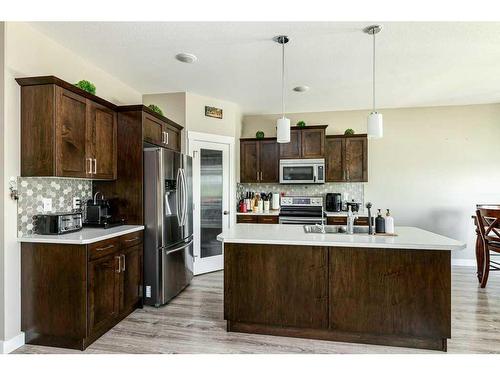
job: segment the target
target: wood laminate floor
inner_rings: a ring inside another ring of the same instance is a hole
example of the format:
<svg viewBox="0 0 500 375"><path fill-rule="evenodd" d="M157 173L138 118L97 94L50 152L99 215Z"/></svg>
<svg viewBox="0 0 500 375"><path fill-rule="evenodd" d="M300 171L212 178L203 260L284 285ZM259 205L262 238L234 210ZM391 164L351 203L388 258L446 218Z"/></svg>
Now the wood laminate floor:
<svg viewBox="0 0 500 375"><path fill-rule="evenodd" d="M84 352L25 344L14 353L219 353L432 353L438 354L442 352L380 346L332 342L315 340L234 333L229 333L225 331L226 324L223 318L223 272L217 272L196 277L188 288L169 304L161 308L145 307L134 312L94 343ZM486 289L479 289L474 268L466 267L453 267L452 276L452 339L448 341L448 353L500 353L500 273L492 274Z"/></svg>

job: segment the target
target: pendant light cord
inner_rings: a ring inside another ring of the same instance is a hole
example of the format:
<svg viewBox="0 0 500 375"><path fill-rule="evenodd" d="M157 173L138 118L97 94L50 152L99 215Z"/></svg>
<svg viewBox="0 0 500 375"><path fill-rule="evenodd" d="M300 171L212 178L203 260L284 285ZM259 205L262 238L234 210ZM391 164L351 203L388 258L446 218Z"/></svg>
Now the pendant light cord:
<svg viewBox="0 0 500 375"><path fill-rule="evenodd" d="M284 76L285 64L285 37L281 37L283 38L282 41L282 116L284 119L285 115L285 103L284 99L285 87L284 79L285 80Z"/></svg>
<svg viewBox="0 0 500 375"><path fill-rule="evenodd" d="M373 36L373 73L372 71L373 77L373 112L376 112L376 108L375 84L375 66L376 62L375 60L376 52L375 33L374 31Z"/></svg>

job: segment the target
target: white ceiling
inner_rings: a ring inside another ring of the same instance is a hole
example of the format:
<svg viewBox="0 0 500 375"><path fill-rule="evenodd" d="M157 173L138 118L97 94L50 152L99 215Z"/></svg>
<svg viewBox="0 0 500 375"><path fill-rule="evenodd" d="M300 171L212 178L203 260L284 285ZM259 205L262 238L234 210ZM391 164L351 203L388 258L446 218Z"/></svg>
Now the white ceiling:
<svg viewBox="0 0 500 375"><path fill-rule="evenodd" d="M45 22L31 24L37 29L109 72L142 93L156 93L186 91L236 102L241 106L244 113L280 113L281 99L280 87L281 47L271 40L275 35L286 34L292 39L286 48L287 63L286 112L300 112L355 109L365 109L371 107L371 67L372 39L361 30L373 22L339 23L310 22L292 23L156 22L121 23L117 22ZM450 23L380 22L384 29L377 36L377 102L379 108L468 104L500 102L500 23ZM173 58L179 52L194 53L198 58L197 64L183 64ZM291 89L298 85L306 85L312 87L307 93L296 93Z"/></svg>

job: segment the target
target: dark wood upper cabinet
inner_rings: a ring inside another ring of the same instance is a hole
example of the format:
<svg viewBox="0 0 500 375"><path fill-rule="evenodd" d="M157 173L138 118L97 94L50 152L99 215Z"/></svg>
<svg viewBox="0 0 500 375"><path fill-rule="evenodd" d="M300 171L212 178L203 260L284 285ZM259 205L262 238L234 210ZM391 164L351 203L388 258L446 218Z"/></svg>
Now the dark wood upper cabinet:
<svg viewBox="0 0 500 375"><path fill-rule="evenodd" d="M345 164L347 181L354 182L364 182L368 181L367 148L368 142L367 137L349 137L345 139Z"/></svg>
<svg viewBox="0 0 500 375"><path fill-rule="evenodd" d="M258 140L243 140L243 138L240 142L240 182L244 183L259 182L259 159Z"/></svg>
<svg viewBox="0 0 500 375"><path fill-rule="evenodd" d="M352 136L334 135L326 136L325 146L326 154L326 182L368 182L368 143L366 134Z"/></svg>
<svg viewBox="0 0 500 375"><path fill-rule="evenodd" d="M144 140L150 143L158 145L163 145L164 136L163 129L163 123L158 119L146 113L143 113L143 134Z"/></svg>
<svg viewBox="0 0 500 375"><path fill-rule="evenodd" d="M144 105L131 105L127 106L120 106L117 110L127 116L132 116L133 113L140 114L142 122L138 124L142 127L143 140L146 142L180 152L181 150L181 132L183 128L182 126L167 118L153 111Z"/></svg>
<svg viewBox="0 0 500 375"><path fill-rule="evenodd" d="M260 176L259 182L271 183L279 181L279 148L278 144L275 139L270 140L263 140L258 143L259 149L259 164Z"/></svg>
<svg viewBox="0 0 500 375"><path fill-rule="evenodd" d="M302 158L324 158L325 154L324 146L325 142L325 128L307 128L307 127L301 130L301 146Z"/></svg>
<svg viewBox="0 0 500 375"><path fill-rule="evenodd" d="M303 128L297 127L291 127L290 143L283 143L279 144L280 156L281 159L295 159L304 158L308 159L325 158L325 133L327 125L313 125L311 126L307 126Z"/></svg>
<svg viewBox="0 0 500 375"><path fill-rule="evenodd" d="M117 117L116 112L99 104L93 102L89 102L88 109L88 124L87 128L88 138L87 144L91 151L90 157L93 161L92 178L101 179L116 179L117 151Z"/></svg>
<svg viewBox="0 0 500 375"><path fill-rule="evenodd" d="M116 179L116 120L115 105L55 77L54 76L15 79L21 87L21 176L48 176L102 179Z"/></svg>
<svg viewBox="0 0 500 375"><path fill-rule="evenodd" d="M301 146L302 148L301 137L302 133L300 129L296 128L291 129L290 139L290 143L283 143L279 144L280 156L281 159L296 159L301 158Z"/></svg>
<svg viewBox="0 0 500 375"><path fill-rule="evenodd" d="M344 158L344 139L339 137L333 137L327 136L325 144L326 166L326 181L344 181L345 177Z"/></svg>
<svg viewBox="0 0 500 375"><path fill-rule="evenodd" d="M79 177L84 178L90 176L90 147L86 140L87 118L87 99L67 90L56 86L55 90L56 94L55 113L55 149L56 153L55 160L55 164L56 168L55 175L63 177ZM39 126L54 126L48 123Z"/></svg>
<svg viewBox="0 0 500 375"><path fill-rule="evenodd" d="M268 183L279 182L279 146L275 138L267 138L259 140L253 139L240 139L240 182L244 183L259 182L266 182Z"/></svg>

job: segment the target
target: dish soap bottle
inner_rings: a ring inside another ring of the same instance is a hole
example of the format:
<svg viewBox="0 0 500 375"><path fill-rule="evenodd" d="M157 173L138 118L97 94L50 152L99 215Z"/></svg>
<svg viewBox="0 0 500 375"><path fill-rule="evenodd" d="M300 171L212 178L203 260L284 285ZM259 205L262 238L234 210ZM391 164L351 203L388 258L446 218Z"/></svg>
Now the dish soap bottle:
<svg viewBox="0 0 500 375"><path fill-rule="evenodd" d="M394 218L390 215L390 211L391 210L387 209L385 220L385 232L389 234L394 234Z"/></svg>
<svg viewBox="0 0 500 375"><path fill-rule="evenodd" d="M378 212L377 217L375 220L375 232L378 233L385 233L385 220L382 216L381 211L381 209L378 209Z"/></svg>

